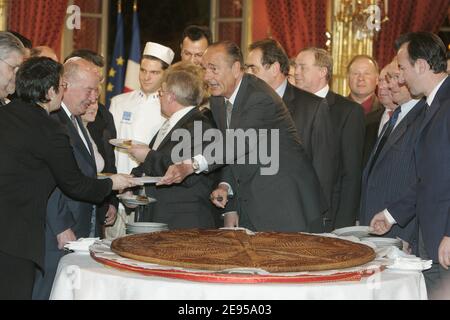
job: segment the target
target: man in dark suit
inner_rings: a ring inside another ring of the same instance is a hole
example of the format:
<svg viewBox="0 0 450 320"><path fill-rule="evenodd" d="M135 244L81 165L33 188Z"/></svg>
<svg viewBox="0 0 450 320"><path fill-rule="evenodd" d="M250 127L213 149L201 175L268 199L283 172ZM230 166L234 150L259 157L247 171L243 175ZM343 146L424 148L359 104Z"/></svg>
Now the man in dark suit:
<svg viewBox="0 0 450 320"><path fill-rule="evenodd" d="M388 71L389 65L381 70L378 83L377 97L382 106L382 107L367 114L365 118L366 128L364 143L363 162L363 167L365 167L383 127L387 122L393 112L398 106L393 100L391 91L389 89L387 75L388 77Z"/></svg>
<svg viewBox="0 0 450 320"><path fill-rule="evenodd" d="M331 201L331 209L328 215L326 230L330 231L334 229L354 225L357 215L360 197L361 165L364 131L364 113L359 105L331 91L328 84L331 79L333 63L332 57L326 50L315 48L308 48L301 51L296 58L296 83L299 87L327 100L333 127L333 133L337 142L337 159L334 163L333 190Z"/></svg>
<svg viewBox="0 0 450 320"><path fill-rule="evenodd" d="M322 216L326 209L320 196L321 188L310 160L299 141L297 131L287 108L281 99L264 81L243 72L243 59L240 49L233 43L226 41L209 46L203 57L202 65L205 69L205 80L208 84L212 95L211 101L211 109L216 123L226 144L230 150L234 139L229 137L244 131L255 134L255 138L234 146L234 152L223 152L224 158L207 161L204 155L195 156L191 163L172 165L167 172L161 184L179 183L194 172L199 173L207 170L212 171L228 163L224 171L222 183L213 193L214 203L226 210L225 225L230 227L238 225L258 231L323 231ZM259 158L254 162L249 160L258 149L267 151L272 157L268 163ZM237 164L235 160L245 160L243 164ZM234 196L229 202L228 197L232 192Z"/></svg>
<svg viewBox="0 0 450 320"><path fill-rule="evenodd" d="M148 147L144 146L134 146L128 151L135 159L141 163L139 167L133 169L132 174L136 176L163 176L169 166L173 164L172 152L182 144L187 144L180 157L190 159L196 147L195 141L202 141L203 134L209 129L213 127L212 122L196 107L201 103L203 96L203 80L194 73L184 70L179 65L175 70L169 69L164 77L160 92L161 112L167 119ZM149 205L151 221L164 223L168 224L169 229L204 228L215 228L215 220L212 214L212 205L208 197L213 187L213 182L208 175L204 174L189 176L182 184L160 187L153 185L147 185L145 189L147 195L154 198L158 201ZM184 135L182 139L188 138L188 140L179 141L178 134ZM195 67L189 66L190 70Z"/></svg>
<svg viewBox="0 0 450 320"><path fill-rule="evenodd" d="M0 144L3 148L0 157L0 299L31 299L36 267L43 268L45 249L45 220L47 200L57 183L70 196L94 202L101 202L111 191L112 186L115 190L134 186L129 179L115 175L110 179L100 180L85 177L78 168L67 136L59 123L50 118L48 113L60 108L63 91L60 77L63 69L62 65L47 58L31 58L22 65L17 73L17 92L19 98L0 110Z"/></svg>
<svg viewBox="0 0 450 320"><path fill-rule="evenodd" d="M381 146L381 137L386 134L387 126L382 130L376 146L371 153L368 163L363 172L361 204L360 211L360 225L368 225L375 214L382 210L389 204L399 199L403 194L415 181L414 155L413 151L422 118L425 100L414 99L404 83L398 84L399 73L397 58L392 63L386 66L380 74L387 78L380 78L379 87L379 93L384 90L384 86L388 86L389 98L399 107L396 123L383 146ZM396 225L385 236L392 238L401 238L404 242L404 248L416 253L418 236L417 221L415 218L404 227Z"/></svg>
<svg viewBox="0 0 450 320"><path fill-rule="evenodd" d="M46 254L44 274L38 273L33 294L33 299L48 299L59 260L64 254L63 247L69 241L74 241L79 238L95 237L99 235L99 223L96 219L95 205L93 203L85 202L70 198L57 188L50 197L47 208L46 249ZM65 71L62 79L67 85L60 110L52 114L53 118L62 124L70 139L76 161L83 174L89 177L96 178L97 172L93 149L86 130L81 121L80 116L85 113L88 106L97 100L98 94L99 75L95 65L81 58L73 58L64 64Z"/></svg>
<svg viewBox="0 0 450 320"><path fill-rule="evenodd" d="M416 171L416 182L401 199L388 205L386 209L379 213L372 219L371 224L377 234L383 234L389 231L394 223L404 226L417 215L419 225L419 253L422 258L433 260L433 265L431 269L424 272L430 298L450 298L450 272L448 268L450 264L450 171L448 167L450 156L449 144L450 102L450 80L446 72L446 47L437 35L424 32L416 32L403 35L396 41L397 55L400 72L400 78L405 81L413 95L425 95L427 104L424 118L418 132L417 142L414 149L414 155Z"/></svg>
<svg viewBox="0 0 450 320"><path fill-rule="evenodd" d="M333 130L329 109L325 99L320 98L313 94L298 88L288 83L287 78L289 71L289 60L283 48L277 41L270 39L266 39L254 43L249 46L249 52L246 62L246 71L265 81L282 98L290 113L294 121L301 142L304 148L311 160L324 193L328 206L330 203L334 179L334 169L336 161L336 147L335 134Z"/></svg>

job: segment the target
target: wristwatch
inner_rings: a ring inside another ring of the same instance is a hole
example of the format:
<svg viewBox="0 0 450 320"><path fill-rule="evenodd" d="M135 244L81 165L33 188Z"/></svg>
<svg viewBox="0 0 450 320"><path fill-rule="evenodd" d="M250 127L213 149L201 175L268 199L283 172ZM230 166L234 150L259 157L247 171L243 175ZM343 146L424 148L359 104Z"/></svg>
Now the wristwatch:
<svg viewBox="0 0 450 320"><path fill-rule="evenodd" d="M194 158L192 158L192 167L194 171L195 172L196 172L200 169L200 165L198 161L199 160L197 160Z"/></svg>

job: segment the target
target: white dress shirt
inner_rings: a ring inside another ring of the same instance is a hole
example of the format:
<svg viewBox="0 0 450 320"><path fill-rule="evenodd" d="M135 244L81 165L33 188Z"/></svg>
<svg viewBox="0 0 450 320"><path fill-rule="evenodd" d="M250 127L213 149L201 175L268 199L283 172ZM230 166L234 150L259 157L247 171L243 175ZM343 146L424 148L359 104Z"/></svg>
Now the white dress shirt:
<svg viewBox="0 0 450 320"><path fill-rule="evenodd" d="M91 154L86 138L81 130L81 129L78 122L77 123L76 129L86 148L89 154ZM62 108L69 118L71 121L72 114L65 104L62 101L61 106Z"/></svg>
<svg viewBox="0 0 450 320"><path fill-rule="evenodd" d="M326 98L326 96L330 90L330 88L328 84L320 90L315 93L315 95L316 95L322 98Z"/></svg>

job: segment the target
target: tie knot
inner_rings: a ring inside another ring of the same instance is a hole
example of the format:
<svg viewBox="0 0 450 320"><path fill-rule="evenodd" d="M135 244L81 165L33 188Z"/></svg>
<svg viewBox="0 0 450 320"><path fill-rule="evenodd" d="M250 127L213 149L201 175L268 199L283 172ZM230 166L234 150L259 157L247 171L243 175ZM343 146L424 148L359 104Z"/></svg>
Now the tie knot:
<svg viewBox="0 0 450 320"><path fill-rule="evenodd" d="M388 111L388 114L389 118L392 118L392 116L394 112L395 111L390 110L392 111Z"/></svg>

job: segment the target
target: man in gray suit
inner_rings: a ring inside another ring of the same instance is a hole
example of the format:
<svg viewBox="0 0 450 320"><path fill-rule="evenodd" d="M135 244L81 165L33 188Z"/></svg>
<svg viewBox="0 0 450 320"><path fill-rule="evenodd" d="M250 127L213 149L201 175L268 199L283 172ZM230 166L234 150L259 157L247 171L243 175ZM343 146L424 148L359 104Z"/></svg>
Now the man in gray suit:
<svg viewBox="0 0 450 320"><path fill-rule="evenodd" d="M359 219L362 225L368 225L375 214L381 211L390 203L398 200L401 196L415 181L414 157L413 152L421 122L425 101L413 98L406 84L399 82L399 71L397 59L394 59L384 70L381 74L386 74L386 79L380 79L387 82L393 102L399 106L395 109L399 114L392 131L383 146L380 145L382 135L386 135L390 120L384 125L363 173L361 202ZM413 218L405 227L396 225L384 236L392 238L398 237L403 240L405 244L404 249L413 249L416 254L418 235L417 219Z"/></svg>
<svg viewBox="0 0 450 320"><path fill-rule="evenodd" d="M278 150L273 147L272 154L278 156L279 162L275 174L264 174L264 166L259 158L257 164L251 164L247 161L242 164L235 164L236 161L208 162L203 155L196 156L191 162L170 166L161 184L180 183L187 176L194 173L198 174L204 171L212 171L229 163L224 169L222 182L212 195L215 205L223 208L226 215L225 226L231 227L239 225L257 231L312 231L319 232L323 230L322 215L326 209L321 197L321 189L313 167L299 140L295 126L287 108L279 96L263 81L252 75L243 72L243 59L240 49L233 43L226 41L211 45L206 51L201 63L205 71L205 80L208 84L212 95L210 100L213 117L225 140L225 145L232 142L227 137L226 132L235 132L239 129L248 130L268 130L266 137L258 137L256 141L246 143L246 154L236 154L232 160L238 159L242 156L248 160L250 151L262 146L268 149L278 142ZM233 192L233 198L228 201L228 197ZM272 134L277 132L279 136L274 138ZM225 157L231 156L225 152Z"/></svg>
<svg viewBox="0 0 450 320"><path fill-rule="evenodd" d="M84 202L69 198L58 187L51 195L47 205L46 228L46 252L44 273L38 272L36 276L35 286L33 292L33 299L48 299L59 260L64 254L63 248L66 243L81 238L93 237L99 235L99 221L95 221L95 204ZM86 130L82 124L80 116L86 112L86 108L98 98L99 74L97 68L92 63L80 58L72 58L65 63L63 79L65 88L63 101L60 110L52 114L55 120L59 121L67 131L77 164L84 175L95 178L97 173L93 150Z"/></svg>

